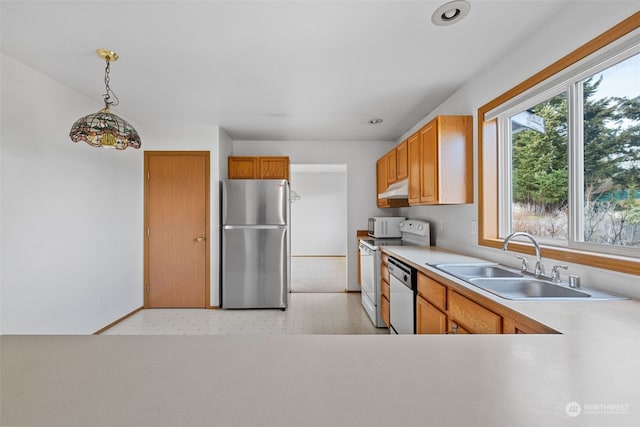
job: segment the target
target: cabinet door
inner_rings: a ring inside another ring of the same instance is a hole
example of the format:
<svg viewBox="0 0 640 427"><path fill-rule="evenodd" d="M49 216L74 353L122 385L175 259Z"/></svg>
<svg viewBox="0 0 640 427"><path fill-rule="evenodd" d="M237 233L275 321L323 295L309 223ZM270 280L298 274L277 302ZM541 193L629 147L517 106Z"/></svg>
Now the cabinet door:
<svg viewBox="0 0 640 427"><path fill-rule="evenodd" d="M400 144L396 148L396 179L399 180L406 179L408 176L408 144L407 139Z"/></svg>
<svg viewBox="0 0 640 427"><path fill-rule="evenodd" d="M438 202L445 204L473 203L473 173L472 118L468 116L439 116L438 121L438 155L439 159L438 184Z"/></svg>
<svg viewBox="0 0 640 427"><path fill-rule="evenodd" d="M383 321L387 327L390 327L390 303L388 299L384 296L382 296L380 306L381 304L381 317Z"/></svg>
<svg viewBox="0 0 640 427"><path fill-rule="evenodd" d="M434 120L420 130L420 137L422 145L421 159L422 171L420 183L420 203L436 203L438 199L438 145L437 122Z"/></svg>
<svg viewBox="0 0 640 427"><path fill-rule="evenodd" d="M409 205L420 204L420 194L421 174L422 168L421 164L422 150L422 145L419 133L416 133L407 140L408 150L409 195L408 199Z"/></svg>
<svg viewBox="0 0 640 427"><path fill-rule="evenodd" d="M228 179L259 179L259 165L257 157L250 157L244 156L240 157L234 156L228 156Z"/></svg>
<svg viewBox="0 0 640 427"><path fill-rule="evenodd" d="M260 179L289 179L289 157L259 157L260 171Z"/></svg>
<svg viewBox="0 0 640 427"><path fill-rule="evenodd" d="M393 183L397 181L397 158L396 149L393 149L386 155L387 159L387 183L389 184Z"/></svg>
<svg viewBox="0 0 640 427"><path fill-rule="evenodd" d="M388 157L384 156L378 160L376 165L377 177L377 191L376 196L377 202L377 206L381 208L390 206L389 199L379 199L377 195L385 191L388 185L387 176L388 178L387 163Z"/></svg>
<svg viewBox="0 0 640 427"><path fill-rule="evenodd" d="M446 315L426 301L426 300L419 296L416 296L416 334L445 334L447 331L447 320Z"/></svg>
<svg viewBox="0 0 640 427"><path fill-rule="evenodd" d="M532 324L529 322L525 323L522 321L513 318L505 317L503 319L503 334L537 334L554 333L558 333L550 328L537 324Z"/></svg>

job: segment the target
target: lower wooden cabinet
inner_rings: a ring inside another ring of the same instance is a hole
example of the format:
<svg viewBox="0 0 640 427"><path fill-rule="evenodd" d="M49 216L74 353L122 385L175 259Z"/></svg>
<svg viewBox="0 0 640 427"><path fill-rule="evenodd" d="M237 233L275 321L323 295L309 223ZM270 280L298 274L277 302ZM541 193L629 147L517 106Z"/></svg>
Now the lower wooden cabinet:
<svg viewBox="0 0 640 427"><path fill-rule="evenodd" d="M558 332L524 316L520 316L505 307L501 307L498 303L491 303L486 306L480 303L483 300L472 300L473 296L466 292L463 296L453 285L446 285L419 271L417 282L416 311L416 334L517 334L530 333L535 334L556 333Z"/></svg>
<svg viewBox="0 0 640 427"><path fill-rule="evenodd" d="M381 316L383 321L387 327L390 327L390 302L385 295L381 296Z"/></svg>
<svg viewBox="0 0 640 427"><path fill-rule="evenodd" d="M380 285L381 289L381 299L380 304L381 316L386 326L390 328L390 274L388 268L388 256L382 253L381 258Z"/></svg>
<svg viewBox="0 0 640 427"><path fill-rule="evenodd" d="M503 321L503 334L535 334L556 333L556 331L542 325L535 323L529 322L525 323L524 321L518 320L504 316Z"/></svg>

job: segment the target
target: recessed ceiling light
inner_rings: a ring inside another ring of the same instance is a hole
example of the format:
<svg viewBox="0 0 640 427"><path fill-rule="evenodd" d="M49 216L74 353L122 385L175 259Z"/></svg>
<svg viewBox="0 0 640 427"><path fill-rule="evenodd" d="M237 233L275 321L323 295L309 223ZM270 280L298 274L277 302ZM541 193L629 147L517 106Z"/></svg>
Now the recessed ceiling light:
<svg viewBox="0 0 640 427"><path fill-rule="evenodd" d="M376 125L374 124L379 124L383 122L383 119L379 118L375 118L370 120L369 119L369 124Z"/></svg>
<svg viewBox="0 0 640 427"><path fill-rule="evenodd" d="M450 25L459 21L465 17L470 11L470 3L464 0L455 0L444 4L437 9L433 14L431 18L432 21L435 25L442 26Z"/></svg>

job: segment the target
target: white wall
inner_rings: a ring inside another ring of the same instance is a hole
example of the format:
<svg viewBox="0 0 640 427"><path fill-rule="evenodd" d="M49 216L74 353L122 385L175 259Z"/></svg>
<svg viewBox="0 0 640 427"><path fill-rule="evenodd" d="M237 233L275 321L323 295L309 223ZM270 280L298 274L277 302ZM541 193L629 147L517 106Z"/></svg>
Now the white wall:
<svg viewBox="0 0 640 427"><path fill-rule="evenodd" d="M212 219L211 228L211 248L212 258L211 281L211 305L214 307L220 307L220 264L221 230L220 225L221 207L220 203L221 189L221 180L227 178L228 174L228 156L233 155L233 142L230 136L220 127L219 134L219 144L217 152L218 171L216 185L212 187L211 197L212 203L212 210L215 210L215 223ZM214 202L217 203L217 209L213 208Z"/></svg>
<svg viewBox="0 0 640 427"><path fill-rule="evenodd" d="M222 172L226 177L226 159L232 144L228 135L216 126L139 123L118 108L118 114L132 121L141 136L144 149L115 151L94 148L83 143L73 144L67 135L75 119L101 108L100 103L82 96L7 56L2 54L1 165L1 246L0 297L2 334L83 334L92 333L143 305L143 150L178 150L211 152L210 240L211 306L219 305L219 183Z"/></svg>
<svg viewBox="0 0 640 427"><path fill-rule="evenodd" d="M291 171L290 175L291 187L301 198L291 205L291 251L293 256L342 256L347 255L348 238L347 233L347 172L346 165L291 165Z"/></svg>
<svg viewBox="0 0 640 427"><path fill-rule="evenodd" d="M73 144L68 136L72 123L80 117L100 109L101 105L78 94L7 56L1 55L1 149L1 226L2 232L1 313L3 334L81 334L92 333L125 314L141 306L143 302L142 283L143 260L141 203L140 198L142 179L142 152L131 149L122 152L93 148L84 143Z"/></svg>
<svg viewBox="0 0 640 427"><path fill-rule="evenodd" d="M357 282L357 248L356 229L367 229L367 218L371 216L389 216L394 214L394 210L380 209L376 207L376 175L375 164L378 159L395 146L395 142L375 141L287 141L283 142L273 141L233 141L233 155L285 155L290 157L290 162L294 164L347 164L347 170L348 218L347 227L348 249L347 253L348 285L348 290L359 290Z"/></svg>
<svg viewBox="0 0 640 427"><path fill-rule="evenodd" d="M582 2L572 2L544 24L539 32L518 43L518 48L468 83L398 140L402 141L438 114L474 114L474 158L477 165L477 109L608 29L637 11L639 2L602 3ZM472 232L472 221L477 221L477 166L475 173L475 187L476 203L472 205L404 208L399 211L409 217L429 220L432 224L433 234L440 246L504 263L515 267L519 266L514 254L477 246L477 234ZM637 276L613 272L570 263L570 271L574 274L580 274L584 285L620 293L640 299ZM550 267L555 262L547 259L546 264ZM439 229L440 220L444 227Z"/></svg>

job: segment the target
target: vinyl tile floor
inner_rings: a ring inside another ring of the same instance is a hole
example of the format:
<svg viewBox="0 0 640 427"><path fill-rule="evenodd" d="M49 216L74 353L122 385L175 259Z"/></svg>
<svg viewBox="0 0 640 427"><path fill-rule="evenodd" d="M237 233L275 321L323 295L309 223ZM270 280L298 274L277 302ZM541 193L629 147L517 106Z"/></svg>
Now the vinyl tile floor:
<svg viewBox="0 0 640 427"><path fill-rule="evenodd" d="M388 334L387 328L375 328L362 307L360 293L343 293L290 293L289 308L285 311L274 309L245 310L201 309L146 309L137 313L102 333L102 335L259 335L318 334L322 335L337 334Z"/></svg>

